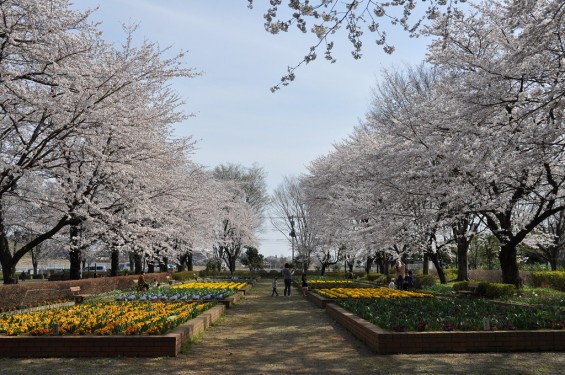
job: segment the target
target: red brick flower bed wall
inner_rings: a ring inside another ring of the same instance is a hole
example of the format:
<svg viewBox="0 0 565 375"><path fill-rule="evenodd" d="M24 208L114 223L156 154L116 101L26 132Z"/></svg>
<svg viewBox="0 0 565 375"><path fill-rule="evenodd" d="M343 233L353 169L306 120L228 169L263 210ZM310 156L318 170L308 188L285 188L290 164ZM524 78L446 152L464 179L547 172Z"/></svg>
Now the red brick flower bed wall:
<svg viewBox="0 0 565 375"><path fill-rule="evenodd" d="M134 281L138 279L139 275L130 275L128 276L104 277L78 280L60 281L32 282L25 282L17 284L0 286L0 311L4 311L12 309L18 309L24 306L35 306L45 304L45 302L54 302L63 299L74 299L69 288L72 286L81 286L81 294L94 294L112 291L118 289L122 290L134 287L136 285ZM146 280L151 280L156 279L161 282L165 282L169 274L165 273L154 273L152 274L146 274Z"/></svg>
<svg viewBox="0 0 565 375"><path fill-rule="evenodd" d="M565 330L504 331L484 331L462 332L457 331L445 332L395 332L384 330L373 324L340 307L330 303L325 305L326 312L337 322L376 352L382 354L407 353L490 352L525 351L565 351Z"/></svg>
<svg viewBox="0 0 565 375"><path fill-rule="evenodd" d="M2 348L0 356L5 357L114 357L118 356L133 357L149 357L176 356L180 351L183 344L208 327L220 317L225 312L225 305L219 304L186 323L174 329L166 335L118 336L42 336L38 337L30 336L0 336L0 347Z"/></svg>

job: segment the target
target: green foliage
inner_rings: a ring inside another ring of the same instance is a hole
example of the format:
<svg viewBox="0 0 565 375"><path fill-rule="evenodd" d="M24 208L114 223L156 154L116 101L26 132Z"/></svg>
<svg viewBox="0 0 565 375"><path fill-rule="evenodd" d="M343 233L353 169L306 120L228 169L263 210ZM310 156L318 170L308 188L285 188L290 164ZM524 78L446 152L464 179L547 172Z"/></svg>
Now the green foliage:
<svg viewBox="0 0 565 375"><path fill-rule="evenodd" d="M564 324L560 310L552 306L548 306L542 309L538 308L524 308L524 306L496 304L484 299L460 299L428 298L416 299L412 298L396 299L353 300L336 301L336 303L359 316L385 329L400 331L443 331L459 330L463 331L484 330L483 319L488 319L492 329L503 330L552 328L557 329L564 329Z"/></svg>
<svg viewBox="0 0 565 375"><path fill-rule="evenodd" d="M435 275L427 275L419 274L415 276L415 287L416 289L420 289L433 286L434 285L439 281L438 277Z"/></svg>
<svg viewBox="0 0 565 375"><path fill-rule="evenodd" d="M70 280L70 271L64 271L62 272L58 272L51 274L48 278L49 281L63 281Z"/></svg>
<svg viewBox="0 0 565 375"><path fill-rule="evenodd" d="M257 248L251 247L247 247L245 254L241 257L241 261L243 265L256 269L263 269L264 265L264 256L258 252Z"/></svg>
<svg viewBox="0 0 565 375"><path fill-rule="evenodd" d="M220 272L221 270L222 264L221 259L215 258L210 258L212 259L208 259L206 263L206 271L209 272L213 272L215 271Z"/></svg>
<svg viewBox="0 0 565 375"><path fill-rule="evenodd" d="M270 279L274 278L276 276L281 276L281 270L276 270L274 269L270 270L266 270L262 269L258 271L258 276L263 277Z"/></svg>
<svg viewBox="0 0 565 375"><path fill-rule="evenodd" d="M238 280L249 279L253 277L249 270L238 270L234 271L233 275L228 271L206 270L202 270L197 272L198 277L199 281L202 278L208 278L216 280Z"/></svg>
<svg viewBox="0 0 565 375"><path fill-rule="evenodd" d="M453 268L447 268L443 270L447 281L449 282L450 281L456 280L458 275L458 270Z"/></svg>
<svg viewBox="0 0 565 375"><path fill-rule="evenodd" d="M180 272L176 272L171 275L172 279L176 281L185 281L197 279L198 273L194 271L182 271Z"/></svg>
<svg viewBox="0 0 565 375"><path fill-rule="evenodd" d="M484 282L462 281L464 282L457 282L453 284L453 290L456 291L470 290L469 284L477 284L477 294L486 298L502 298L506 297L511 296L516 292L516 287L512 284L494 283Z"/></svg>
<svg viewBox="0 0 565 375"><path fill-rule="evenodd" d="M546 305L559 307L563 309L565 306L565 292L561 292L551 288L541 288L523 287L518 291L517 296L511 297L513 301L535 305Z"/></svg>
<svg viewBox="0 0 565 375"><path fill-rule="evenodd" d="M325 275L326 276L330 278L339 279L339 278L344 279L348 278L348 276L349 272L337 271L332 271L330 272L326 272ZM356 279L360 278L360 277L364 276L364 272L353 272L353 278Z"/></svg>
<svg viewBox="0 0 565 375"><path fill-rule="evenodd" d="M469 290L469 281L461 281L463 282L458 282L454 283L452 287L454 291L459 292L457 291L465 290Z"/></svg>
<svg viewBox="0 0 565 375"><path fill-rule="evenodd" d="M447 284L433 284L435 285L427 286L421 290L424 292L434 294L447 294L451 293L453 289L451 285Z"/></svg>
<svg viewBox="0 0 565 375"><path fill-rule="evenodd" d="M533 286L538 287L547 287L552 288L559 291L565 292L565 271L543 271L539 272L531 272L532 282Z"/></svg>
<svg viewBox="0 0 565 375"><path fill-rule="evenodd" d="M514 284L493 283L489 283L483 282L479 283L478 292L481 295L487 298L502 298L507 297L512 295L516 292L516 288Z"/></svg>
<svg viewBox="0 0 565 375"><path fill-rule="evenodd" d="M387 279L389 279L387 275L379 273L368 273L366 277L368 281L375 281L379 283L386 283Z"/></svg>

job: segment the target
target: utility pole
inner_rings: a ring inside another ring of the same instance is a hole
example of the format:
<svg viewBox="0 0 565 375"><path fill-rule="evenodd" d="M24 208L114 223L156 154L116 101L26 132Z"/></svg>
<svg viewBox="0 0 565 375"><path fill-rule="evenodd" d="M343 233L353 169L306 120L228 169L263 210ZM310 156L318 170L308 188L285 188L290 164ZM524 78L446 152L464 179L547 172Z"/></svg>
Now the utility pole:
<svg viewBox="0 0 565 375"><path fill-rule="evenodd" d="M291 231L289 234L289 235L291 238L292 262L294 265L294 240L296 237L296 235L294 227L294 221L293 216L289 216L289 220L291 227Z"/></svg>

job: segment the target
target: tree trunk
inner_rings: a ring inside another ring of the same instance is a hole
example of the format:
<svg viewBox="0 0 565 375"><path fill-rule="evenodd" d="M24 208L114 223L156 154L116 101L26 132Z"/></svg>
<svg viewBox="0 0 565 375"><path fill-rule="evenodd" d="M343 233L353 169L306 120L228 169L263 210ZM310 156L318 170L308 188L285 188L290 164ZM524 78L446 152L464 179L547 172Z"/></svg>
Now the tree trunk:
<svg viewBox="0 0 565 375"><path fill-rule="evenodd" d="M469 241L465 238L463 240L460 236L457 246L458 270L457 281L465 281L469 280L468 271L468 257Z"/></svg>
<svg viewBox="0 0 565 375"><path fill-rule="evenodd" d="M40 244L30 251L32 264L33 270L33 275L35 276L37 275L37 271L42 245Z"/></svg>
<svg viewBox="0 0 565 375"><path fill-rule="evenodd" d="M512 244L506 243L501 245L501 249L499 255L500 264L502 272L503 283L512 284L519 288L522 286L522 281L520 277L517 262L517 254L516 247Z"/></svg>
<svg viewBox="0 0 565 375"><path fill-rule="evenodd" d="M324 276L325 275L326 265L327 264L323 263L321 265L320 276Z"/></svg>
<svg viewBox="0 0 565 375"><path fill-rule="evenodd" d="M367 259L365 266L365 272L367 275L370 274L372 266L374 259L374 257L370 256L368 256Z"/></svg>
<svg viewBox="0 0 565 375"><path fill-rule="evenodd" d="M386 255L383 253L377 253L377 254L374 261L377 266L377 272L386 275L388 275L389 269L389 262Z"/></svg>
<svg viewBox="0 0 565 375"><path fill-rule="evenodd" d="M187 270L189 271L193 271L193 256L192 251L188 251L186 254L186 260Z"/></svg>
<svg viewBox="0 0 565 375"><path fill-rule="evenodd" d="M351 272L352 274L353 270L354 264L353 262L346 261L346 266L350 273Z"/></svg>
<svg viewBox="0 0 565 375"><path fill-rule="evenodd" d="M440 263L438 258L437 253L427 253L430 259L434 265L436 269L441 284L445 284L447 283L445 275L442 267Z"/></svg>
<svg viewBox="0 0 565 375"><path fill-rule="evenodd" d="M16 274L16 263L10 251L7 239L4 233L2 225L0 235L0 261L2 265L4 284L16 284L15 272Z"/></svg>
<svg viewBox="0 0 565 375"><path fill-rule="evenodd" d="M230 256L232 255L228 253L228 258L229 262L228 263L230 274L233 276L235 272L236 266L236 257L234 256Z"/></svg>
<svg viewBox="0 0 565 375"><path fill-rule="evenodd" d="M117 276L119 267L119 250L115 249L111 250L111 265L110 276L113 277Z"/></svg>
<svg viewBox="0 0 565 375"><path fill-rule="evenodd" d="M134 270L135 268L135 264L134 253L131 251L129 251L128 254L129 268L130 270Z"/></svg>
<svg viewBox="0 0 565 375"><path fill-rule="evenodd" d="M81 259L80 234L81 236L79 225L70 225L69 229L70 237L70 247L71 249L69 253L70 267L70 280L79 280L81 276Z"/></svg>
<svg viewBox="0 0 565 375"><path fill-rule="evenodd" d="M429 258L428 253L424 253L423 258L423 263L422 268L424 276L429 274Z"/></svg>
<svg viewBox="0 0 565 375"><path fill-rule="evenodd" d="M143 260L141 255L137 253L133 252L130 254L132 254L134 269L135 274L141 274L143 271Z"/></svg>
<svg viewBox="0 0 565 375"><path fill-rule="evenodd" d="M49 230L39 235L22 247L14 254L12 255L10 251L4 225L4 221L1 197L0 199L0 262L2 266L4 280L4 284L12 284L16 283L15 272L17 264L21 258L35 247L53 236L64 227L72 223L65 215Z"/></svg>

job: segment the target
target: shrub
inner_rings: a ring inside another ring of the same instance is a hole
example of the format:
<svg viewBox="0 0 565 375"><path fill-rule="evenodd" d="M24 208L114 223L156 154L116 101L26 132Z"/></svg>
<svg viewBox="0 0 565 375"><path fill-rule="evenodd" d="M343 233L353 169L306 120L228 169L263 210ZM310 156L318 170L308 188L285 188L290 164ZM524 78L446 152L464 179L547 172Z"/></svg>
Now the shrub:
<svg viewBox="0 0 565 375"><path fill-rule="evenodd" d="M565 292L565 271L542 271L538 272L531 272L532 285L535 287L547 287L561 291Z"/></svg>
<svg viewBox="0 0 565 375"><path fill-rule="evenodd" d="M477 294L484 297L489 298L500 298L509 296L513 295L516 291L516 287L511 284L495 283L483 282L479 282L477 289ZM459 282L453 284L453 291L469 290L469 284L473 283L477 284L476 282L470 281L465 281Z"/></svg>
<svg viewBox="0 0 565 375"><path fill-rule="evenodd" d="M447 281L449 282L457 279L458 274L458 270L453 268L447 268L443 270L446 280Z"/></svg>
<svg viewBox="0 0 565 375"><path fill-rule="evenodd" d="M51 274L48 278L48 281L63 281L70 280L70 272L59 272Z"/></svg>
<svg viewBox="0 0 565 375"><path fill-rule="evenodd" d="M176 281L185 281L192 280L196 279L197 275L197 272L193 271L182 271L180 272L176 272L171 275L172 279Z"/></svg>
<svg viewBox="0 0 565 375"><path fill-rule="evenodd" d="M371 273L367 274L367 280L369 281L386 282L386 278L387 279L389 278L385 275L380 273Z"/></svg>
<svg viewBox="0 0 565 375"><path fill-rule="evenodd" d="M453 285L453 290L457 292L463 290L469 290L469 281L464 281L460 282L455 282Z"/></svg>
<svg viewBox="0 0 565 375"><path fill-rule="evenodd" d="M513 284L493 283L481 282L483 283L479 283L478 289L478 293L483 296L487 298L498 298L507 297L512 295L516 292L516 288Z"/></svg>
<svg viewBox="0 0 565 375"><path fill-rule="evenodd" d="M439 278L435 275L427 275L419 274L415 276L414 288L419 289L426 287L432 286L436 284Z"/></svg>

